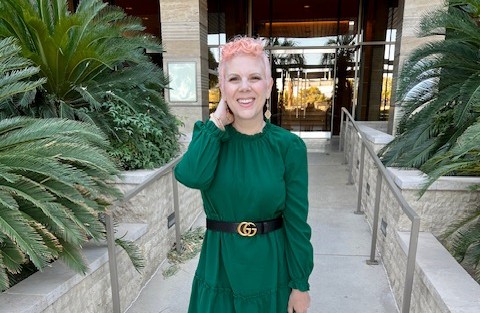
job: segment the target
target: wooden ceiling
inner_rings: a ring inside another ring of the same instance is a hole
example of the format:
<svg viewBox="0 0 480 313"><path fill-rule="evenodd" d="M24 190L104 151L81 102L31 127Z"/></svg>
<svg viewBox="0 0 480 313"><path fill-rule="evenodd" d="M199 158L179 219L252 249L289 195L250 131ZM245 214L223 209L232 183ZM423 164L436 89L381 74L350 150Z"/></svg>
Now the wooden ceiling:
<svg viewBox="0 0 480 313"><path fill-rule="evenodd" d="M275 22L262 24L262 26L258 27L258 33L264 37L277 37L300 38L325 37L330 36L335 36L337 33L342 34L348 34L350 29L349 21L326 21L307 21L303 22ZM353 32L353 24L351 27Z"/></svg>
<svg viewBox="0 0 480 313"><path fill-rule="evenodd" d="M253 12L254 22L258 33L263 36L298 38L323 37L336 35L337 33L344 34L349 32L349 21L356 21L358 16L358 10L359 0L297 0L293 1L255 0ZM276 3L271 8L268 3Z"/></svg>
<svg viewBox="0 0 480 313"><path fill-rule="evenodd" d="M336 34L338 26L341 34L349 29L348 21L357 19L359 0L253 0L253 19L256 31L265 36L271 34L275 37L321 37ZM127 14L141 18L147 32L160 36L159 0L103 0L123 8ZM229 13L242 8L246 10L248 0L208 0L208 7L209 13L225 13L225 18L227 23L247 24L247 21L234 19L244 19L245 14ZM337 25L337 19L342 22Z"/></svg>
<svg viewBox="0 0 480 313"><path fill-rule="evenodd" d="M254 19L258 21L267 21L271 15L273 21L297 21L320 20L336 20L337 18L342 19L352 19L357 18L358 14L359 0L296 0L292 1L286 0L253 0L254 7L253 9ZM270 7L270 2L273 5Z"/></svg>

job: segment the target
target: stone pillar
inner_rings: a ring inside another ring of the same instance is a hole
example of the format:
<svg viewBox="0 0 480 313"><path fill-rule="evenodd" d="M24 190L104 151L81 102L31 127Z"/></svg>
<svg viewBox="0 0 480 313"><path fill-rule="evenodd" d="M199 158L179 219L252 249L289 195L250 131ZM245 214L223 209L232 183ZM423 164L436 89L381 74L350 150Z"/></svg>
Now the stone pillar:
<svg viewBox="0 0 480 313"><path fill-rule="evenodd" d="M165 99L169 103L173 113L184 123L181 133L190 133L196 120L205 120L209 115L208 102L208 44L207 40L208 28L207 0L159 0L160 6L162 42L163 48L163 62L164 70L167 75L172 75L170 89L165 90Z"/></svg>
<svg viewBox="0 0 480 313"><path fill-rule="evenodd" d="M427 13L444 6L444 0L399 0L399 14L401 15L397 29L397 34L395 50L395 59L393 79L392 98L389 115L388 128L388 133L394 134L399 121L402 115L401 107L396 106L400 104L395 103L395 93L399 74L405 61L413 50L423 45L429 41L426 40L442 40L444 36L433 36L427 39L417 37L419 25L422 17Z"/></svg>

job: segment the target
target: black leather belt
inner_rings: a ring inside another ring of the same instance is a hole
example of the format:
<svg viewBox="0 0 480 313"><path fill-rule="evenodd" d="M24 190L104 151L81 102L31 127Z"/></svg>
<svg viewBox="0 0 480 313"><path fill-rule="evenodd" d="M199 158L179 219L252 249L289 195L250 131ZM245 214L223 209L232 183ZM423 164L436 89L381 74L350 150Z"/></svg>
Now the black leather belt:
<svg viewBox="0 0 480 313"><path fill-rule="evenodd" d="M257 222L242 222L236 223L230 222L218 221L207 219L206 222L207 229L217 231L228 232L233 233L237 233L245 237L250 237L254 236L258 234L265 234L272 231L279 229L283 226L283 219L284 218L280 217L275 219Z"/></svg>

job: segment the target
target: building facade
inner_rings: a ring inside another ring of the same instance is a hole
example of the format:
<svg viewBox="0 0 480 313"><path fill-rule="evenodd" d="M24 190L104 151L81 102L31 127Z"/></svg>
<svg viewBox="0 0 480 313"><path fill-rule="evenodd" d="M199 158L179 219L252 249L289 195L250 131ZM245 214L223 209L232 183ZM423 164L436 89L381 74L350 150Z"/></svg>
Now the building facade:
<svg viewBox="0 0 480 313"><path fill-rule="evenodd" d="M190 132L195 121L205 120L218 103L220 95L217 85L217 68L221 45L234 36L245 35L263 38L270 57L274 86L268 107L272 113L271 121L304 137L328 138L339 133L341 107L347 108L357 120L386 121L390 133L394 133L396 122L401 115L401 110L393 102L396 78L403 62L410 52L426 41L416 37L417 26L422 15L443 5L443 0L305 0L299 1L269 0L109 0L110 4L120 6L129 14L141 17L148 32L160 38L164 49L162 54L151 52L170 78L170 88L164 94L173 111L184 123L184 132Z"/></svg>

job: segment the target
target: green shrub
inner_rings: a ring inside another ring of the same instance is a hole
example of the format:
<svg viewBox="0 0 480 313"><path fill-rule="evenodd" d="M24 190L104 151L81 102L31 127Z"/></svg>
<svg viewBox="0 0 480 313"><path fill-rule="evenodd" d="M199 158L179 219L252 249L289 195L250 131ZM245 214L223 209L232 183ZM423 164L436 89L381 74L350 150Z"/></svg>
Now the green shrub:
<svg viewBox="0 0 480 313"><path fill-rule="evenodd" d="M52 118L38 119L22 117L0 120L0 291L7 289L11 283L11 278L24 272L25 266L31 273L31 268L42 269L54 260L61 259L74 270L85 273L87 269L81 250L82 245L89 240L99 241L105 239L105 227L101 220L102 216L111 201L120 197L120 192L108 182L112 180L118 172L118 168L107 153L108 141L99 128L93 125L65 119ZM0 41L0 108L8 107L20 103L27 104L33 99L30 95L45 82L45 78L29 81L40 69L31 66L32 62L19 56L20 48L12 37ZM136 246L129 242L116 239L116 242L126 250L138 270L143 266L141 257Z"/></svg>
<svg viewBox="0 0 480 313"><path fill-rule="evenodd" d="M38 75L46 79L46 83L33 96L35 100L28 103L12 102L0 109L0 117L26 116L43 118L60 117L94 123L108 136L113 148L112 154L125 169L159 166L166 162L178 152L178 121L170 112L163 100L163 91L167 82L163 73L143 51L148 50L163 51L158 39L144 33L140 19L127 16L120 8L108 5L100 0L82 0L75 13L69 12L65 0L1 0L0 5L0 38L12 36L18 39L24 57L31 59L40 70Z"/></svg>
<svg viewBox="0 0 480 313"><path fill-rule="evenodd" d="M479 60L480 42L480 0L451 0L443 8L425 15L421 20L421 36L445 34L445 39L428 43L413 51L402 69L397 96L397 106L401 106L404 114L394 139L379 154L385 165L410 168L418 168L431 176L430 183L443 175L480 175L480 64Z"/></svg>

